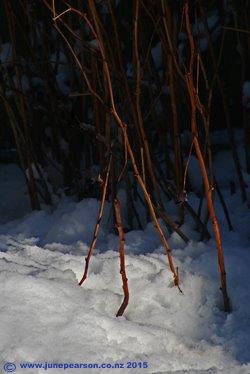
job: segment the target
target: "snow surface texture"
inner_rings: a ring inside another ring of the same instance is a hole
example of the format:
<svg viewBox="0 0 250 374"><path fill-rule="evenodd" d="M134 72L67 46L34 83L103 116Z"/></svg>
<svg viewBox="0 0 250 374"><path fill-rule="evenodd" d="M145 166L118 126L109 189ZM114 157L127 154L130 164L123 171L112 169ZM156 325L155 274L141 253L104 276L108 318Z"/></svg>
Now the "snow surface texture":
<svg viewBox="0 0 250 374"><path fill-rule="evenodd" d="M249 211L240 201L239 195L226 196L236 232L228 234L224 217L218 205L221 217L228 277L228 286L234 313L227 315L221 311L221 295L218 289L218 278L214 242L206 244L192 242L185 246L175 234L171 234L170 243L174 250L175 263L180 268L182 295L173 285L173 280L160 242L151 225L144 230L131 232L126 235L126 265L130 291L130 303L123 317L117 319L115 315L122 301L122 289L119 271L118 245L117 236L105 234L105 221L102 227L96 251L91 261L89 277L81 288L76 284L83 272L84 260L92 234L99 203L91 198L78 203L64 198L52 215L45 211L30 213L26 195L26 216L12 221L14 207L17 215L25 215L25 206L21 204L19 212L17 201L25 192L24 183L21 189L21 177L13 165L1 167L0 193L8 199L1 203L0 246L0 368L6 362L71 362L104 363L148 362L149 369L89 369L73 370L51 369L52 373L72 372L103 373L176 373L200 374L204 373L250 374L250 320L249 247L250 235L248 231ZM15 372L43 373L44 369L20 369ZM190 201L197 204L198 200L191 196Z"/></svg>

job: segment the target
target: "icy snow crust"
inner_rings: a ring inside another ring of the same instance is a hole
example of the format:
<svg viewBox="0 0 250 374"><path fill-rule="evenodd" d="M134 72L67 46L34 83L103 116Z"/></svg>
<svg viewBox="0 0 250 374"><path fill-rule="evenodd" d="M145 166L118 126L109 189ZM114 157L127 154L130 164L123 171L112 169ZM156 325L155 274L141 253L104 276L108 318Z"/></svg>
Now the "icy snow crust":
<svg viewBox="0 0 250 374"><path fill-rule="evenodd" d="M0 226L0 368L4 362L71 362L104 363L148 362L149 369L90 369L72 370L51 369L51 373L74 372L99 373L176 373L200 374L204 373L250 374L250 362L249 267L249 234L247 230L249 219L248 209L239 202L238 194L228 198L230 211L236 230L229 235L224 224L224 243L230 295L234 312L226 316L221 310L221 296L219 291L215 249L212 241L206 244L190 242L186 247L175 234L171 235L170 242L174 251L175 263L180 268L182 295L173 284L173 279L167 265L166 257L151 224L143 231L130 232L126 236L126 265L130 291L130 303L123 317L117 319L115 315L122 301L122 289L119 271L119 260L117 250L117 236L105 234L105 221L102 228L96 251L91 261L89 277L81 288L76 283L82 275L84 260L91 237L99 203L91 198L78 203L65 198L52 215L44 211L31 213L14 221L2 222ZM7 174L6 167L0 166L2 173L5 172L5 181L0 183L1 189L7 186L13 191L17 184L11 170ZM44 369L20 369L15 372L44 373ZM220 211L223 224L224 218Z"/></svg>

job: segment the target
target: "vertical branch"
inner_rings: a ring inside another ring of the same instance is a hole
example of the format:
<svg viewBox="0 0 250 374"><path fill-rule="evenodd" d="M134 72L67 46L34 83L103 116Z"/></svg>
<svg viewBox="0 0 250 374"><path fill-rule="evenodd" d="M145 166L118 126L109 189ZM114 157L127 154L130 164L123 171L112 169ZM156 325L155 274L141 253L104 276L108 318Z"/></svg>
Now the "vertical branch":
<svg viewBox="0 0 250 374"><path fill-rule="evenodd" d="M103 77L107 88L109 103L109 110L121 131L124 138L124 142L131 165L136 179L143 192L146 201L156 230L158 233L167 256L170 269L173 274L174 283L179 289L179 275L174 263L172 256L172 252L162 228L159 223L152 199L143 180L138 167L134 152L132 148L130 140L127 133L127 124L122 121L120 114L119 116L115 102L115 95L111 77L109 61L107 54L107 49L105 45L103 35L101 30L99 17L94 0L88 0L88 6L92 21L91 22L85 13L80 12L73 8L69 10L77 14L82 19L84 19L94 37L98 41L98 45L103 65ZM104 204L110 167L110 163L109 165L99 211L98 220L95 229L93 238L86 261L85 271L79 285L83 283L87 276L89 261L95 246ZM86 73L68 40L58 26L55 23L54 26L60 34L70 50L85 80L91 94L97 98L104 106L107 111L107 106L102 99L94 90L88 78ZM150 176L153 181L154 175L150 157L149 148L145 147L147 163L151 165L151 168L149 167ZM46 0L43 0L47 7L52 11L51 7ZM159 188L155 180L156 184L154 187L155 191ZM60 17L57 22L62 22Z"/></svg>
<svg viewBox="0 0 250 374"><path fill-rule="evenodd" d="M157 183L152 162L148 141L145 133L142 116L140 104L140 88L141 74L140 61L139 48L138 37L139 9L139 0L135 0L134 21L133 39L134 61L134 66L133 68L135 84L135 106L137 121L139 129L140 136L145 152L145 156L147 163L148 169L151 179L152 183L158 202L161 203L160 189Z"/></svg>
<svg viewBox="0 0 250 374"><path fill-rule="evenodd" d="M125 236L122 224L121 212L121 208L119 200L116 198L114 202L115 213L116 221L116 227L118 231L119 237L119 245L120 267L120 272L122 280L123 286L124 298L122 303L116 315L116 317L121 316L122 316L128 304L129 300L129 295L128 280L126 275L125 262Z"/></svg>
<svg viewBox="0 0 250 374"><path fill-rule="evenodd" d="M167 255L170 268L173 274L174 279L174 283L179 289L179 276L176 268L175 268L172 256L172 252L162 229L158 221L157 217L152 201L151 197L147 190L139 171L131 145L127 133L126 129L127 125L122 121L117 111L115 103L113 90L110 71L109 71L103 39L99 27L98 16L95 5L94 0L88 0L89 7L96 27L96 33L95 31L85 15L84 17L91 29L99 43L99 46L103 61L103 69L109 93L110 98L111 112L118 125L122 131L124 136L125 142L135 176L144 194L145 199L148 205L150 213L156 229L157 230Z"/></svg>
<svg viewBox="0 0 250 374"><path fill-rule="evenodd" d="M187 74L186 75L186 81L191 107L191 127L194 145L202 176L208 205L208 209L211 221L217 248L218 262L220 272L221 290L223 295L224 309L227 313L231 311L230 302L227 292L226 271L225 272L224 255L222 245L220 228L213 203L212 192L213 188L210 183L203 156L198 138L198 131L196 119L197 114L197 110L202 111L202 107L195 87L194 76L193 78L195 49L189 16L189 12L188 4L187 1L184 7L187 32L190 48L190 60Z"/></svg>
<svg viewBox="0 0 250 374"><path fill-rule="evenodd" d="M179 133L178 124L177 105L175 85L175 77L172 56L168 54L169 81L172 115L173 140L175 157L175 178L176 186L178 194L182 193L181 192L182 180L181 175L182 177L182 169L181 150Z"/></svg>
<svg viewBox="0 0 250 374"><path fill-rule="evenodd" d="M177 62L173 59L175 59L172 41L175 41L176 37L174 30L173 21L173 14L169 6L166 2L161 1L161 6L163 14L163 24L165 37L168 51L167 56L167 61L169 78L170 98L172 117L173 141L174 150L175 158L175 178L177 193L180 194L182 185L182 170L181 147L179 134L178 113L178 107L176 87L176 66Z"/></svg>
<svg viewBox="0 0 250 374"><path fill-rule="evenodd" d="M107 187L109 178L111 162L112 158L112 154L110 154L107 170L105 180L103 187L102 198L100 203L98 215L92 240L88 253L87 257L85 259L85 266L84 273L79 283L80 287L87 277L88 273L89 262L93 252L94 251L97 239L101 221L102 219L104 208L107 190Z"/></svg>

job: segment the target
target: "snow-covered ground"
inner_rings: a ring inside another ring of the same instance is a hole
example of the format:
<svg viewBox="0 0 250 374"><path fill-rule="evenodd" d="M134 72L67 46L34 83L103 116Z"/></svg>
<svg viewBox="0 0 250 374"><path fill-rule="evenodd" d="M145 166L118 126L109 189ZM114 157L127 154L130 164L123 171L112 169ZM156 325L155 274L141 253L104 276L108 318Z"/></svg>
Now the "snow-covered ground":
<svg viewBox="0 0 250 374"><path fill-rule="evenodd" d="M222 208L218 203L218 210L221 217L229 290L233 310L232 314L225 314L222 310L214 242L204 243L191 242L185 246L176 235L172 234L170 240L176 264L180 270L182 294L174 286L165 255L151 224L143 231L134 231L126 234L126 265L130 291L130 302L123 316L116 319L115 315L122 301L122 286L119 272L118 241L115 235L105 233L105 221L99 237L96 250L91 262L89 277L81 288L77 283L81 276L98 209L98 202L90 198L78 203L64 197L53 213L43 211L30 213L27 193L22 176L14 165L0 165L0 190L1 194L0 213L0 359L1 371L6 362L15 363L17 372L44 373L44 368L20 369L19 363L113 363L124 363L124 369L50 369L51 373L74 372L99 373L196 373L250 374L250 254L249 209L241 203L239 192L231 197L227 189L222 193L226 196L235 231L228 233ZM136 363L137 368L131 369L126 367L128 362ZM198 200L190 195L190 203L198 205ZM144 362L148 368L139 368ZM186 230L192 229L185 225Z"/></svg>

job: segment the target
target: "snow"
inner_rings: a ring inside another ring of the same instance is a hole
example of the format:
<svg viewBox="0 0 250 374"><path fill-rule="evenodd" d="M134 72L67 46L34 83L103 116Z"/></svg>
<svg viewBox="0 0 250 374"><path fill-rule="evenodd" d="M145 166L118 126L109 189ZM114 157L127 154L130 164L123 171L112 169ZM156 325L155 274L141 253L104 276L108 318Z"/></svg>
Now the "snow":
<svg viewBox="0 0 250 374"><path fill-rule="evenodd" d="M2 43L0 46L0 60L2 64L3 62L5 66L11 63L12 55L12 47L10 43Z"/></svg>
<svg viewBox="0 0 250 374"><path fill-rule="evenodd" d="M234 182L237 187L239 183L234 162L230 148L230 142L227 130L218 130L211 133L210 139L213 151L213 158L212 163L213 173L220 188L224 188L229 189L231 182ZM202 191L202 178L199 171L199 166L196 156L191 155L190 159L188 156L192 142L191 134L187 132L183 132L181 138L182 144L186 149L185 166L188 161L187 175L189 184L190 183L192 191L198 193ZM234 132L234 138L237 145L237 150L245 183L249 185L250 181L249 175L246 172L245 151L244 147L245 143L244 135L244 131L237 128Z"/></svg>
<svg viewBox="0 0 250 374"><path fill-rule="evenodd" d="M219 15L218 10L213 10L208 12L206 21L198 18L192 26L193 35L195 38L199 52L203 52L207 50L209 44L207 36L207 26L209 31L212 42L215 42L218 38L221 32L221 27L219 21ZM186 50L187 36L185 32L180 32L178 36L179 41L178 50L179 57L181 62L185 62L185 54Z"/></svg>
<svg viewBox="0 0 250 374"><path fill-rule="evenodd" d="M247 107L245 108L250 108L250 81L245 81L243 85L242 92L242 100L243 106Z"/></svg>
<svg viewBox="0 0 250 374"><path fill-rule="evenodd" d="M70 69L68 65L68 60L65 54L61 51L56 51L50 55L50 60L52 68L57 70L56 78L58 86L61 91L64 95L68 95L70 92L70 88L68 83L70 74Z"/></svg>
<svg viewBox="0 0 250 374"><path fill-rule="evenodd" d="M27 188L26 188L24 176L20 169L14 164L9 165L5 165L1 164L0 167L0 190L1 194L0 205L0 224L5 222L8 220L16 218L23 215L28 212L30 208ZM8 197L6 200L6 195Z"/></svg>
<svg viewBox="0 0 250 374"><path fill-rule="evenodd" d="M99 50L100 49L98 40L96 39L94 39L88 42L88 43L90 47L96 50Z"/></svg>
<svg viewBox="0 0 250 374"><path fill-rule="evenodd" d="M206 25L203 20L201 21L196 21L194 25L193 26L193 35L201 37L206 35ZM206 23L207 21L208 29L210 30L212 29L218 24L219 20L219 15L217 10L211 12L210 13L207 18Z"/></svg>
<svg viewBox="0 0 250 374"><path fill-rule="evenodd" d="M30 85L29 80L27 76L28 75L22 74L21 76L20 83L20 87L23 92L26 93L30 90ZM15 88L19 89L19 83L18 79L16 75L13 76L13 81Z"/></svg>
<svg viewBox="0 0 250 374"><path fill-rule="evenodd" d="M159 41L152 49L151 51L152 55L155 65L156 69L159 69L161 67L163 58L162 55L162 49L161 44Z"/></svg>
<svg viewBox="0 0 250 374"><path fill-rule="evenodd" d="M121 280L119 272L118 241L116 235L106 233L107 217L103 222L95 253L90 264L89 277L81 288L77 282L82 276L84 261L92 235L99 203L92 198L78 202L63 197L52 214L46 211L29 213L29 203L23 177L15 165L0 165L0 196L6 196L5 202L0 205L1 218L0 229L0 368L6 362L62 362L125 363L129 361L148 362L149 369L122 369L126 373L196 373L250 374L250 329L249 270L250 264L249 247L250 235L248 230L249 209L240 203L240 193L230 196L228 190L224 190L235 231L228 233L220 204L216 202L222 224L228 281L228 287L233 309L232 314L225 314L221 309L221 295L218 285L217 259L214 242L204 243L191 241L185 246L174 233L170 238L176 265L180 269L182 295L174 286L172 275L168 267L166 257L151 223L142 231L133 231L126 234L126 267L130 292L130 301L123 317L114 317L123 299ZM42 373L45 369L32 369L32 374ZM109 216L110 205L106 205L105 217ZM103 371L91 369L90 373L99 373ZM106 373L113 373L114 369L104 369ZM61 373L61 369L53 369L53 373ZM190 199L195 203L195 194ZM16 372L26 372L20 369Z"/></svg>

